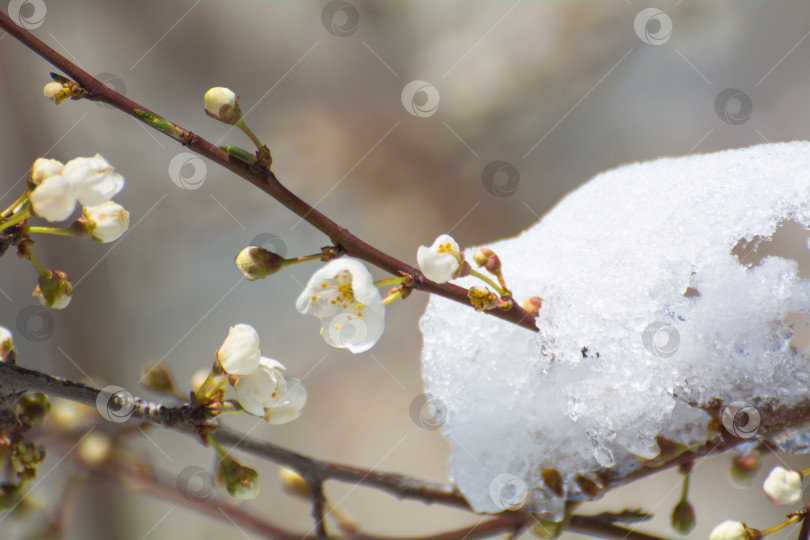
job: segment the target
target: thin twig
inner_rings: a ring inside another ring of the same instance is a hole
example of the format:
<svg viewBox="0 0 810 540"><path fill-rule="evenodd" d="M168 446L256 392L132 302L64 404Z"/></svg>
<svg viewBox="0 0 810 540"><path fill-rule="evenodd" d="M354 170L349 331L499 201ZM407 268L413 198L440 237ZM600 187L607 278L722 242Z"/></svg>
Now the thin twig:
<svg viewBox="0 0 810 540"><path fill-rule="evenodd" d="M176 140L193 151L213 161L238 175L271 196L311 225L328 236L332 242L350 256L364 260L396 276L403 275L410 276L413 288L454 300L471 308L466 289L449 283L439 284L426 279L419 270L366 243L324 215L283 186L273 172L260 169L228 153L199 136L164 118L106 86L26 30L16 24L4 13L0 12L0 26L19 41L78 83L86 92L85 99L107 103ZM485 311L491 315L503 319L533 331L538 331L534 321L535 316L514 303L510 310L496 309Z"/></svg>

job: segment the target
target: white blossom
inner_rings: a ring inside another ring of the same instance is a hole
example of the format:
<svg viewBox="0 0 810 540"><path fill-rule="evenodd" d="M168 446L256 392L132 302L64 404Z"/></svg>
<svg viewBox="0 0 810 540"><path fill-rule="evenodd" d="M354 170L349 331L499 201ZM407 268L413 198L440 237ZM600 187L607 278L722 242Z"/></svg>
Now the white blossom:
<svg viewBox="0 0 810 540"><path fill-rule="evenodd" d="M802 475L798 471L790 470L780 466L777 466L770 472L763 485L763 488L769 500L774 504L780 504L784 505L797 503L801 499L802 491Z"/></svg>
<svg viewBox="0 0 810 540"><path fill-rule="evenodd" d="M112 201L108 201L97 206L87 207L83 210L91 236L102 243L108 243L118 239L122 235L126 232L129 226L129 214L123 207Z"/></svg>
<svg viewBox="0 0 810 540"><path fill-rule="evenodd" d="M458 243L450 236L446 234L441 234L430 247L422 245L418 248L417 255L417 259L418 265L423 274L429 279L438 283L445 283L458 276L459 270L463 261Z"/></svg>
<svg viewBox="0 0 810 540"><path fill-rule="evenodd" d="M31 177L31 181L37 186L41 184L43 180L49 177L62 174L64 166L60 161L52 159L42 158L37 158L32 166Z"/></svg>
<svg viewBox="0 0 810 540"><path fill-rule="evenodd" d="M230 329L228 335L217 353L219 363L225 372L234 375L248 375L257 369L260 363L259 336L252 326L245 324L238 324Z"/></svg>
<svg viewBox="0 0 810 540"><path fill-rule="evenodd" d="M82 157L76 158L66 163L62 174L74 185L78 202L85 206L96 206L108 201L118 193L123 187L125 182L123 177L114 171L113 166L97 153L94 157Z"/></svg>
<svg viewBox="0 0 810 540"><path fill-rule="evenodd" d="M745 527L741 522L728 520L719 524L711 531L709 540L746 540Z"/></svg>
<svg viewBox="0 0 810 540"><path fill-rule="evenodd" d="M317 271L311 278L306 287L297 300L296 306L299 312L313 315L321 320L321 334L326 343L336 348L346 348L355 353L361 353L371 348L380 338L384 329L385 310L378 290L374 284L372 276L364 264L357 260L345 257L332 261Z"/></svg>
<svg viewBox="0 0 810 540"><path fill-rule="evenodd" d="M287 385L281 370L286 369L279 361L261 356L258 367L253 372L239 376L235 386L236 395L240 404L248 413L258 416L265 416L265 407L270 407L278 403L287 391Z"/></svg>
<svg viewBox="0 0 810 540"><path fill-rule="evenodd" d="M76 194L74 185L62 175L46 177L31 193L30 200L35 214L49 221L54 222L66 220L74 211L76 204Z"/></svg>
<svg viewBox="0 0 810 540"><path fill-rule="evenodd" d="M294 377L286 377L286 391L282 396L279 402L265 408L265 413L264 417L267 422L274 425L281 425L293 421L299 417L306 402L307 398L307 393L300 380Z"/></svg>

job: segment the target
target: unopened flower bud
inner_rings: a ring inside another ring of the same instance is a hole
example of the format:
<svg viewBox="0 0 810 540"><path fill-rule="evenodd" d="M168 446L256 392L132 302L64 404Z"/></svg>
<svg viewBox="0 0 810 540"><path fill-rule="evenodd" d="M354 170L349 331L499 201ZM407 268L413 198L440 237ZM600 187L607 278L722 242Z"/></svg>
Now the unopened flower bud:
<svg viewBox="0 0 810 540"><path fill-rule="evenodd" d="M774 504L785 505L794 504L800 501L802 494L802 482L803 478L800 472L777 466L770 473L764 482L763 488L768 499Z"/></svg>
<svg viewBox="0 0 810 540"><path fill-rule="evenodd" d="M41 184L43 180L49 177L59 175L61 174L64 167L62 163L53 159L39 158L33 163L30 178L32 183L37 186Z"/></svg>
<svg viewBox="0 0 810 540"><path fill-rule="evenodd" d="M63 309L69 304L72 298L73 291L72 286L65 273L58 271L47 271L47 274L39 277L39 281L33 292L43 306L55 309Z"/></svg>
<svg viewBox="0 0 810 540"><path fill-rule="evenodd" d="M46 395L42 393L29 392L23 395L18 402L16 414L17 418L24 424L30 426L42 424L48 414L51 410L51 404Z"/></svg>
<svg viewBox="0 0 810 540"><path fill-rule="evenodd" d="M210 116L227 124L234 125L241 121L242 115L238 102L238 97L231 89L220 87L215 87L208 90L204 96L204 101L206 113Z"/></svg>
<svg viewBox="0 0 810 540"><path fill-rule="evenodd" d="M695 526L696 522L695 512L693 506L686 500L682 500L674 507L671 517L671 524L673 529L680 534L685 535L689 534Z"/></svg>
<svg viewBox="0 0 810 540"><path fill-rule="evenodd" d="M498 256L491 250L487 248L479 248L472 257L477 266L481 267L483 266L490 273L497 276L501 274L501 262Z"/></svg>
<svg viewBox="0 0 810 540"><path fill-rule="evenodd" d="M171 374L167 368L161 364L156 364L144 369L141 376L141 383L144 387L161 394L174 396L176 393L176 388Z"/></svg>
<svg viewBox="0 0 810 540"><path fill-rule="evenodd" d="M497 295L485 287L481 286L472 286L468 292L468 298L477 311L495 309L499 306L499 299Z"/></svg>
<svg viewBox="0 0 810 540"><path fill-rule="evenodd" d="M749 540L746 527L740 522L728 520L719 524L711 531L709 539L712 540Z"/></svg>
<svg viewBox="0 0 810 540"><path fill-rule="evenodd" d="M59 104L66 99L71 96L71 90L59 82L49 82L43 87L43 94L58 105Z"/></svg>
<svg viewBox="0 0 810 540"><path fill-rule="evenodd" d="M525 299L521 304L521 307L527 311L534 314L534 315L538 315L541 307L543 299L537 296L533 296Z"/></svg>
<svg viewBox="0 0 810 540"><path fill-rule="evenodd" d="M275 273L282 269L284 265L285 259L277 254L261 247L257 246L248 246L239 253L235 260L236 266L243 276L252 281L265 278L270 275Z"/></svg>
<svg viewBox="0 0 810 540"><path fill-rule="evenodd" d="M734 456L730 470L730 478L733 485L739 488L748 488L760 469L762 464L762 456L758 453Z"/></svg>
<svg viewBox="0 0 810 540"><path fill-rule="evenodd" d="M112 447L112 442L108 435L95 431L85 436L80 442L78 448L78 456L86 463L92 465L96 465L105 461L111 453Z"/></svg>
<svg viewBox="0 0 810 540"><path fill-rule="evenodd" d="M15 348L13 344L12 335L9 330L4 327L0 326L0 362L5 362L11 358L13 364Z"/></svg>
<svg viewBox="0 0 810 540"><path fill-rule="evenodd" d="M123 207L112 201L108 201L96 206L84 207L83 211L86 228L94 240L103 243L108 243L116 240L122 236L128 229L129 225L129 214Z"/></svg>
<svg viewBox="0 0 810 540"><path fill-rule="evenodd" d="M260 489L260 479L257 473L254 469L243 466L236 461L229 457L218 460L216 480L219 485L225 487L228 494L237 499L253 499L258 496Z"/></svg>
<svg viewBox="0 0 810 540"><path fill-rule="evenodd" d="M287 494L294 495L306 499L311 499L311 490L304 478L294 471L286 467L281 467L279 470L279 477L282 487Z"/></svg>

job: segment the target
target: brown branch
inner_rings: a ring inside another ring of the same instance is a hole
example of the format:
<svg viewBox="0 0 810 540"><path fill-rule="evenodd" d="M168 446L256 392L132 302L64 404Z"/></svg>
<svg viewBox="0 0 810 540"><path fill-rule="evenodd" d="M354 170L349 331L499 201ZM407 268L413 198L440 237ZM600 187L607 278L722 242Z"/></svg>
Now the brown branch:
<svg viewBox="0 0 810 540"><path fill-rule="evenodd" d="M439 284L426 279L419 270L366 243L324 215L283 186L273 172L260 169L228 153L199 136L162 117L104 85L25 29L17 25L4 13L0 12L0 26L19 41L77 82L87 92L85 99L107 103L171 137L190 149L238 175L271 196L331 239L333 243L347 254L372 264L394 275L406 275L412 278L413 288L454 300L471 308L466 289L449 283ZM535 316L514 303L510 310L495 309L485 312L533 331L537 331L534 321ZM152 121L144 120L147 115L151 117Z"/></svg>
<svg viewBox="0 0 810 540"><path fill-rule="evenodd" d="M403 499L419 500L428 504L437 503L470 511L468 503L454 486L423 481L401 474L380 472L323 461L280 447L269 442L248 436L225 426L216 425L212 437L218 443L297 470L310 486L330 479L376 489ZM10 364L0 362L0 404L6 395L27 391L41 392L95 407L100 390L87 385ZM171 408L134 397L131 401L132 417L171 429L199 440L199 425L195 419L195 410L189 404ZM566 531L606 538L625 538L633 540L661 540L655 537L632 531L608 522L598 516L574 516ZM639 469L627 477L605 475L606 486L613 487L650 475L677 464L731 448L744 440L731 438L721 444L708 445L702 453L696 451L683 454L656 468ZM513 529L531 524L533 520L527 510L502 512L492 526L499 531L506 529L505 522L513 524ZM810 418L810 404L806 404L785 418ZM439 535L431 540L450 540Z"/></svg>

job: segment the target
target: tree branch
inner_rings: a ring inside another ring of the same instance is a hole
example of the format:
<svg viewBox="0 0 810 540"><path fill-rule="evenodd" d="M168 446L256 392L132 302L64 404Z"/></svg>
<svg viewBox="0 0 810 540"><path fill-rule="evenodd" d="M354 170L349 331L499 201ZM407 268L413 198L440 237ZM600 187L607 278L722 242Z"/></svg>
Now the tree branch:
<svg viewBox="0 0 810 540"><path fill-rule="evenodd" d="M4 13L0 11L0 26L19 41L77 82L87 93L85 99L107 103L171 137L190 149L238 175L271 196L311 225L325 234L348 255L368 262L394 275L406 275L411 277L414 288L459 302L471 308L466 289L449 283L438 284L425 278L419 270L389 255L366 243L324 215L284 187L273 172L260 169L228 153L199 136L171 122L106 86L23 28L17 25ZM510 310L494 309L485 312L533 331L537 331L533 314L521 308L516 301Z"/></svg>

